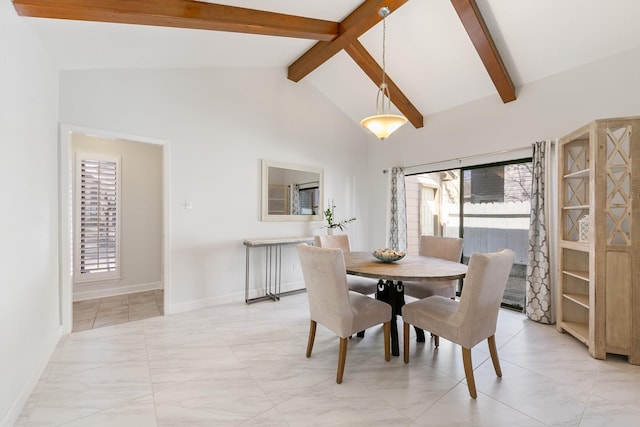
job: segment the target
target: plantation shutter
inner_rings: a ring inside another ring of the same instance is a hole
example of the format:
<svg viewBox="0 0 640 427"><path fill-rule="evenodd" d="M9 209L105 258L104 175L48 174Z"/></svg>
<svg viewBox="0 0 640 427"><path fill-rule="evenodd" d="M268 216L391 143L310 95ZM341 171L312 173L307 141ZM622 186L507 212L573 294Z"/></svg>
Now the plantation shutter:
<svg viewBox="0 0 640 427"><path fill-rule="evenodd" d="M119 271L119 242L119 163L118 159L108 160L85 158L80 158L78 166L79 181L78 188L77 265L78 278L103 278L104 274L111 276Z"/></svg>

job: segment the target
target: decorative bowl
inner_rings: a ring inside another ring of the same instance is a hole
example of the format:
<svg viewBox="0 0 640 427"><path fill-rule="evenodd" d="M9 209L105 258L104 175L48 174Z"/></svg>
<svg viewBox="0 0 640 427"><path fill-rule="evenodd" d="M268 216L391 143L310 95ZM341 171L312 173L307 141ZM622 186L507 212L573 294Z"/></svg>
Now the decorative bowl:
<svg viewBox="0 0 640 427"><path fill-rule="evenodd" d="M405 256L405 252L396 251L392 249L384 248L386 249L379 249L372 251L372 255L376 258L382 262L387 263L392 263L401 259Z"/></svg>

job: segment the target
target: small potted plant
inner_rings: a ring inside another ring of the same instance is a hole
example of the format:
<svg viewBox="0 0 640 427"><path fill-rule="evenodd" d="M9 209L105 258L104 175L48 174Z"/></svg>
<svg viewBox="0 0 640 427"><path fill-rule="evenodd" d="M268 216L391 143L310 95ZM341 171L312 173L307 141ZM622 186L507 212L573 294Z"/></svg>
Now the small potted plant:
<svg viewBox="0 0 640 427"><path fill-rule="evenodd" d="M329 235L334 234L336 228L340 230L340 231L344 231L346 228L346 224L347 224L356 220L356 218L352 217L348 219L337 221L334 216L335 205L332 199L329 203L329 206L324 212L325 219L327 223L327 231Z"/></svg>

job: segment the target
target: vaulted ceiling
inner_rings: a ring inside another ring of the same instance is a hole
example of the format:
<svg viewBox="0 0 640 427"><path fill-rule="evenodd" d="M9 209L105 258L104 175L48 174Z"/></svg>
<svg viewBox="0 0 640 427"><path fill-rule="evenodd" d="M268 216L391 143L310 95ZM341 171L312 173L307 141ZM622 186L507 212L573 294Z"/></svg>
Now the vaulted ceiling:
<svg viewBox="0 0 640 427"><path fill-rule="evenodd" d="M283 77L295 82L307 79L355 121L374 113L376 88L382 77L382 27L378 9L388 5L393 12L387 19L386 48L386 69L393 103L417 129L423 125L423 116L486 96L495 96L499 102L511 102L517 98L518 88L530 82L622 52L640 47L640 2L636 0L392 0L217 0L199 1L177 0L14 0L14 8L34 25L61 69L184 67L283 67Z"/></svg>

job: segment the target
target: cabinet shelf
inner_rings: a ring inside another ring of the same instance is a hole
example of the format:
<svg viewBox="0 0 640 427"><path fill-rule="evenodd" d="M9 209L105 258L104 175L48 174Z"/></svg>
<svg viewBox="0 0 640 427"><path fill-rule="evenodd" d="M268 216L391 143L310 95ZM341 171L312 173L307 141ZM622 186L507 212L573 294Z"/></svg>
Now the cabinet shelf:
<svg viewBox="0 0 640 427"><path fill-rule="evenodd" d="M587 323L579 322L563 321L560 325L565 331L573 336L583 343L588 345L589 337L589 327Z"/></svg>
<svg viewBox="0 0 640 427"><path fill-rule="evenodd" d="M589 281L589 275L588 271L568 270L563 270L563 273L568 275L572 277L574 277L587 282Z"/></svg>
<svg viewBox="0 0 640 427"><path fill-rule="evenodd" d="M560 243L560 247L582 252L589 252L590 248L589 242L585 241L577 241L565 240L561 240Z"/></svg>
<svg viewBox="0 0 640 427"><path fill-rule="evenodd" d="M573 302L574 302L587 309L589 309L589 296L584 294L564 293L563 297Z"/></svg>
<svg viewBox="0 0 640 427"><path fill-rule="evenodd" d="M609 167L610 169L618 171L627 169L630 167L626 164L620 164L618 165L614 164L610 164Z"/></svg>
<svg viewBox="0 0 640 427"><path fill-rule="evenodd" d="M289 210L288 187L285 185L268 185L268 213L271 215L289 215Z"/></svg>
<svg viewBox="0 0 640 427"><path fill-rule="evenodd" d="M591 207L588 205L576 205L574 206L563 206L562 209L565 210L587 210Z"/></svg>
<svg viewBox="0 0 640 427"><path fill-rule="evenodd" d="M562 177L565 179L581 179L588 178L589 176L589 169L585 169L566 174Z"/></svg>

